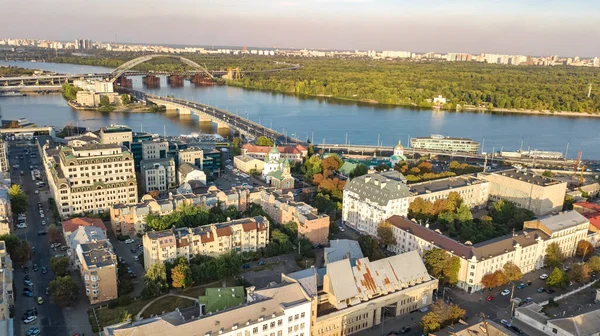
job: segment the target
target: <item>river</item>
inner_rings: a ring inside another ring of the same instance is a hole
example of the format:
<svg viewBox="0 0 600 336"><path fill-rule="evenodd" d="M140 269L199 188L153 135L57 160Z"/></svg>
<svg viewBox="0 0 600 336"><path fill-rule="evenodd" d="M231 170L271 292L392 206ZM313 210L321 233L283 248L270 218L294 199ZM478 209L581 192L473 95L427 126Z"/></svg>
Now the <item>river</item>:
<svg viewBox="0 0 600 336"><path fill-rule="evenodd" d="M564 153L569 142L568 157L575 157L580 149L585 159L600 159L600 137L598 133L600 119L547 116L421 110L402 107L387 107L344 103L325 99L305 98L289 95L224 86L196 87L187 80L182 88L171 88L164 77L161 78L161 87L157 89L145 89L140 77L132 77L134 88L161 95L170 95L219 107L245 116L254 121L300 139L311 138L316 143L345 143L347 138L349 143L376 145L379 138L383 145L392 146L400 140L406 145L408 138L433 134L471 138L481 143L485 137L485 151L516 150L523 144L523 148L559 151ZM104 113L92 111L78 111L69 107L61 96L57 95L0 98L0 105L4 119L26 118L40 125L53 125L59 127L72 123L94 129L110 124L126 124L137 130L162 134L165 130L168 135L188 134L192 132L213 132L215 129L201 128L197 120L183 119L173 115L142 113ZM0 65L9 65L67 73L90 73L111 72L109 68L66 64L0 61Z"/></svg>

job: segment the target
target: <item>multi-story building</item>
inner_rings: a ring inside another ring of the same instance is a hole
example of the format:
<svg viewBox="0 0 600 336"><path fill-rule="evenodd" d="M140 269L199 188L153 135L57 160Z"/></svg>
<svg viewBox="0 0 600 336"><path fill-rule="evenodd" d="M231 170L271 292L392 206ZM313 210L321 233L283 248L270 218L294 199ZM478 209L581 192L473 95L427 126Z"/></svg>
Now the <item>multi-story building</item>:
<svg viewBox="0 0 600 336"><path fill-rule="evenodd" d="M245 303L236 307L209 314L203 314L203 306L194 306L140 321L122 323L104 328L104 334L108 336L145 335L182 335L261 336L309 336L311 328L311 301L302 288L298 283L283 282L257 291L254 287L247 287Z"/></svg>
<svg viewBox="0 0 600 336"><path fill-rule="evenodd" d="M308 149L298 143L297 145L291 146L276 146L276 148L280 154L281 159L287 159L294 162L301 162L308 154ZM269 156L269 154L274 148L270 146L259 146L247 143L241 146L241 151L242 155L247 155L263 160Z"/></svg>
<svg viewBox="0 0 600 336"><path fill-rule="evenodd" d="M160 140L159 138L155 140L147 141L142 142L142 160L165 159L167 158L167 154L169 147L169 142Z"/></svg>
<svg viewBox="0 0 600 336"><path fill-rule="evenodd" d="M455 192L459 194L465 204L472 208L478 208L486 205L489 197L489 182L477 178L471 175L462 175L453 177L413 184L409 185L410 193L409 204L413 202L416 198L420 198L426 201L434 202L439 199L447 199L450 193Z"/></svg>
<svg viewBox="0 0 600 336"><path fill-rule="evenodd" d="M435 152L448 152L471 153L478 153L480 144L471 139L465 138L446 137L438 134L434 134L429 137L419 137L410 139L412 148L418 150L423 150Z"/></svg>
<svg viewBox="0 0 600 336"><path fill-rule="evenodd" d="M9 171L8 150L8 144L4 139L0 138L0 171L4 172L8 172Z"/></svg>
<svg viewBox="0 0 600 336"><path fill-rule="evenodd" d="M249 173L253 171L257 173L262 173L265 164L264 160L258 159L249 155L239 155L234 157L234 167L245 173Z"/></svg>
<svg viewBox="0 0 600 336"><path fill-rule="evenodd" d="M140 164L143 159L143 143L147 141L151 141L153 139L153 135L149 133L139 132L133 132L132 137L132 142L130 143L129 148L132 153L134 158L136 172L140 170Z"/></svg>
<svg viewBox="0 0 600 336"><path fill-rule="evenodd" d="M504 199L512 202L523 208L529 209L537 216L545 215L554 212L561 211L563 206L567 183L532 173L511 169L509 170L491 173L482 173L478 174L479 178L490 182L489 189L490 200L495 200Z"/></svg>
<svg viewBox="0 0 600 336"><path fill-rule="evenodd" d="M14 306L14 291L13 287L14 279L13 280L14 273L13 264L8 252L4 241L0 241L0 271L0 323L12 324L12 319L10 318L11 312ZM2 331L1 327L0 331Z"/></svg>
<svg viewBox="0 0 600 336"><path fill-rule="evenodd" d="M376 235L377 226L386 219L395 214L402 215L406 215L408 212L410 193L409 187L405 183L404 175L394 170L388 172L369 174L354 178L345 184L343 194L343 199L342 220L348 225L358 230L372 235Z"/></svg>
<svg viewBox="0 0 600 336"><path fill-rule="evenodd" d="M174 211L184 205L201 206L205 208L210 208L219 205L224 209L230 206L234 206L239 211L244 211L248 208L250 191L243 187L236 187L224 192L211 185L206 193L199 194L187 193L183 194L171 195L168 198L156 200L149 195L145 195L138 204L118 204L113 206L110 211L111 217L111 225L114 235L120 235L127 236L135 234L142 234L146 232L146 226L145 217L151 212L160 215L166 215Z"/></svg>
<svg viewBox="0 0 600 336"><path fill-rule="evenodd" d="M565 317L553 318L545 312L542 305L537 303L532 303L515 310L515 318L529 327L537 329L537 334L553 336L553 335L568 336L584 336L582 335L596 336L600 334L600 325L598 322L600 319L600 309L596 309L576 315L570 314Z"/></svg>
<svg viewBox="0 0 600 336"><path fill-rule="evenodd" d="M382 316L397 317L432 304L433 294L437 289L439 281L429 275L422 260L417 252L410 252L371 262L368 258L356 259L354 266L348 258L326 264L324 272L313 268L282 276L284 281L298 282L312 300L310 335L338 336L363 332L381 323Z"/></svg>
<svg viewBox="0 0 600 336"><path fill-rule="evenodd" d="M140 167L143 186L145 194L155 190L159 191L161 195L166 195L167 192L177 187L176 179L177 173L175 167L175 163L173 158L168 158L164 159L153 159L143 160Z"/></svg>
<svg viewBox="0 0 600 336"><path fill-rule="evenodd" d="M178 156L178 165L182 165L184 163L188 163L198 168L203 171L204 152L201 148L197 147L187 147L189 148L179 150L177 154Z"/></svg>
<svg viewBox="0 0 600 336"><path fill-rule="evenodd" d="M269 221L264 217L259 216L252 218L247 218L193 228L182 228L160 231L147 232L143 237L144 257L144 265L147 270L154 263L165 262L173 262L176 258L181 257L188 259L196 255L217 256L231 251L240 252L256 251L267 246L269 239Z"/></svg>
<svg viewBox="0 0 600 336"><path fill-rule="evenodd" d="M116 144L128 147L132 141L132 130L128 126L120 125L112 125L110 126L101 128L99 132L100 142L102 144Z"/></svg>
<svg viewBox="0 0 600 336"><path fill-rule="evenodd" d="M76 247L76 251L79 269L86 289L86 294L89 298L91 305L116 299L118 297L117 282L117 257L113 252L113 248L108 240L80 244Z"/></svg>
<svg viewBox="0 0 600 336"><path fill-rule="evenodd" d="M271 218L279 224L285 224L291 222L297 223L298 227L298 235L307 238L314 244L327 244L328 240L330 220L329 216L324 214L319 214L317 209L303 202L295 202L292 194L280 194L273 188L259 188L250 194L250 201L260 205Z"/></svg>
<svg viewBox="0 0 600 336"><path fill-rule="evenodd" d="M62 217L86 212L101 213L108 210L112 205L122 203L134 205L137 201L137 188L132 153L117 144L93 144L76 147L63 146L49 149L47 143L43 147L43 162L48 178L49 188L56 202L59 213Z"/></svg>
<svg viewBox="0 0 600 336"><path fill-rule="evenodd" d="M4 179L4 176L8 176L9 174L0 172L0 235L9 234L11 233L11 230L13 219L10 200L8 193L9 188L11 184L10 179Z"/></svg>
<svg viewBox="0 0 600 336"><path fill-rule="evenodd" d="M206 184L206 178L207 180L206 174L202 170L197 167L187 162L182 162L177 169L179 185L186 183L193 180L203 182L201 183Z"/></svg>
<svg viewBox="0 0 600 336"><path fill-rule="evenodd" d="M81 227L93 227L97 228L102 231L105 237L107 233L107 229L103 222L100 218L77 217L69 220L63 221L62 225L62 229L65 242L69 243L69 239L70 235L76 231Z"/></svg>
<svg viewBox="0 0 600 336"><path fill-rule="evenodd" d="M468 242L462 243L444 235L438 230L432 230L427 225L423 226L413 222L401 216L393 216L389 218L397 245L387 247L391 251L397 253L404 253L410 251L417 251L421 256L425 251L435 248L442 248L452 255L459 257L461 262L457 286L468 292L480 291L482 277L501 269L506 263L511 262L518 266L524 274L542 268L544 264L544 259L548 245L557 243L564 255L568 257L574 255L578 241L585 240L588 232L589 222L586 218L574 211L570 211L554 216L547 217L524 223L524 231L474 244Z"/></svg>

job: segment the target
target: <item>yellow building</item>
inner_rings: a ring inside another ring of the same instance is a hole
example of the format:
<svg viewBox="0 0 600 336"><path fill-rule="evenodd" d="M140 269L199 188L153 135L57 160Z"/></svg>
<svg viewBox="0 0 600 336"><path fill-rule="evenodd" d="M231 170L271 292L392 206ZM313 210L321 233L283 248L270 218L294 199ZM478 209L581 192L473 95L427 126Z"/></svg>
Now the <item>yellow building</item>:
<svg viewBox="0 0 600 336"><path fill-rule="evenodd" d="M91 305L116 299L118 297L117 282L117 258L112 249L112 245L106 240L102 240L78 245L76 251L79 269L86 289L86 294L89 299Z"/></svg>
<svg viewBox="0 0 600 336"><path fill-rule="evenodd" d="M5 241L0 241L0 261L1 265L0 282L0 321L8 321L10 318L10 312L14 305L13 274L13 266L12 261L6 249Z"/></svg>
<svg viewBox="0 0 600 336"><path fill-rule="evenodd" d="M255 158L249 155L239 155L234 157L234 167L245 173L250 173L251 170L255 170L258 173L262 173L264 166L264 161Z"/></svg>
<svg viewBox="0 0 600 336"><path fill-rule="evenodd" d="M188 259L196 255L217 256L231 251L240 252L256 251L267 246L269 239L269 221L264 217L259 216L252 218L247 218L193 228L181 228L169 230L148 232L143 236L144 264L146 269L156 263L173 262L176 258L181 257Z"/></svg>

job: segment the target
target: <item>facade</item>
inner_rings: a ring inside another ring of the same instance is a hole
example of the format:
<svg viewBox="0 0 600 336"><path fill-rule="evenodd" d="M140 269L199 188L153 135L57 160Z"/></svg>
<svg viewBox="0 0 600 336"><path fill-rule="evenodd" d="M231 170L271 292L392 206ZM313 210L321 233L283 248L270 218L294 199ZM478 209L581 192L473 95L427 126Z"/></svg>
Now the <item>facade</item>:
<svg viewBox="0 0 600 336"><path fill-rule="evenodd" d="M350 259L344 259L327 264L324 270L317 270L313 268L282 276L283 281L297 281L312 299L312 309L310 335L338 336L358 333L368 330L381 323L382 315L396 317L431 304L434 292L438 286L438 281L429 275L418 253L412 252L370 262L368 258L357 259L355 265L351 264Z"/></svg>
<svg viewBox="0 0 600 336"><path fill-rule="evenodd" d="M280 194L273 188L257 188L254 192L250 194L250 201L260 205L263 209L273 220L279 224L294 222L298 224L298 235L305 237L310 240L313 244L327 244L328 240L330 220L329 216L323 214L319 215L317 209L303 202L295 202L292 194Z"/></svg>
<svg viewBox="0 0 600 336"><path fill-rule="evenodd" d="M113 248L108 240L104 240L81 244L76 247L76 253L80 272L90 304L96 304L116 299L118 297L117 282L117 257L113 252Z"/></svg>
<svg viewBox="0 0 600 336"><path fill-rule="evenodd" d="M10 318L11 311L14 307L15 300L14 299L14 290L13 286L14 280L14 273L13 264L8 252L4 241L0 241L0 260L1 264L0 281L0 321L5 321L0 323L7 323L12 324L12 318Z"/></svg>
<svg viewBox="0 0 600 336"><path fill-rule="evenodd" d="M76 101L78 105L86 107L98 107L101 105L101 101L102 97L108 97L109 104L113 104L117 105L121 102L118 93L107 93L103 92L101 93L93 91L78 91L76 94Z"/></svg>
<svg viewBox="0 0 600 336"><path fill-rule="evenodd" d="M132 142L130 143L129 148L132 153L134 158L136 172L140 170L140 164L143 159L143 143L147 141L151 141L153 139L153 135L149 133L139 132L133 132L132 138Z"/></svg>
<svg viewBox="0 0 600 336"><path fill-rule="evenodd" d="M11 179L5 179L4 176L9 176L9 173L0 173L0 235L9 234L11 233L11 230L13 219L10 199L8 193L11 183Z"/></svg>
<svg viewBox="0 0 600 336"><path fill-rule="evenodd" d="M397 242L397 246L387 246L390 251L396 253L404 253L410 251L417 251L421 256L426 251L436 247L446 250L449 254L460 257L461 267L458 276L457 287L469 292L481 290L481 280L483 276L501 269L507 262L511 262L518 266L524 274L542 268L544 264L544 259L548 245L556 242L565 256L569 257L574 255L578 241L586 239L589 223L586 218L574 211L570 211L554 216L542 218L534 221L525 222L523 231L475 244L462 243L445 236L440 232L418 224L400 216L392 216L387 220L391 225Z"/></svg>
<svg viewBox="0 0 600 336"><path fill-rule="evenodd" d="M160 140L156 140L146 141L142 142L142 160L166 159L169 147L169 142Z"/></svg>
<svg viewBox="0 0 600 336"><path fill-rule="evenodd" d="M63 217L86 212L99 213L106 211L115 203L135 204L137 200L137 187L132 153L116 144L95 144L78 147L61 146L56 148L48 148L47 143L43 148L43 162L48 178L48 185L53 197L56 201L59 213Z"/></svg>
<svg viewBox="0 0 600 336"><path fill-rule="evenodd" d="M197 306L176 311L137 322L124 323L104 328L104 335L111 336L150 335L188 335L255 336L310 336L311 320L311 301L299 284L283 282L260 290L250 287L246 288L247 296L244 305L210 314L203 314L203 307Z"/></svg>
<svg viewBox="0 0 600 336"><path fill-rule="evenodd" d="M176 179L176 172L174 158L168 158L166 159L150 159L142 161L140 166L142 181L145 194L155 190L158 190L161 195L165 195L168 191L177 188Z"/></svg>
<svg viewBox="0 0 600 336"><path fill-rule="evenodd" d="M196 194L192 193L176 194L178 195L169 194L168 198L156 200L149 195L142 197L141 202L134 204L117 204L111 207L110 211L111 221L111 226L114 234L118 236L128 236L136 234L144 234L146 231L146 226L145 217L151 212L160 215L166 215L176 210L183 205L200 206L208 209L219 205L224 209L230 206L234 206L239 211L245 211L250 203L250 191L243 187L236 187L224 192L211 185L206 192Z"/></svg>
<svg viewBox="0 0 600 336"><path fill-rule="evenodd" d="M233 251L240 252L256 251L267 246L269 239L269 221L264 217L247 218L193 228L181 228L169 230L147 232L143 237L144 259L144 265L146 269L156 263L172 262L179 257L183 257L188 260L195 255L201 255L216 256Z"/></svg>
<svg viewBox="0 0 600 336"><path fill-rule="evenodd" d="M265 164L264 160L258 159L249 155L239 155L234 157L234 167L245 173L249 173L253 170L259 173L262 173Z"/></svg>
<svg viewBox="0 0 600 336"><path fill-rule="evenodd" d="M391 166L394 167L397 163L408 160L404 154L404 148L402 145L400 139L398 143L394 148L394 152L390 159Z"/></svg>
<svg viewBox="0 0 600 336"><path fill-rule="evenodd" d="M583 202L578 202L573 204L573 209L581 214L589 220L590 222L589 230L597 234L600 234L600 205L598 204Z"/></svg>
<svg viewBox="0 0 600 336"><path fill-rule="evenodd" d="M291 146L275 146L276 150L280 153L280 158L289 160L293 162L301 162L308 154L308 149L298 143L297 145ZM258 146L251 144L247 143L241 146L241 151L242 155L247 155L266 161L266 158L269 157L270 152L273 151L273 147L267 146Z"/></svg>
<svg viewBox="0 0 600 336"><path fill-rule="evenodd" d="M554 180L550 178L535 174L512 169L504 171L491 173L479 173L478 177L490 182L489 191L491 201L502 199L510 201L516 204L520 207L533 211L536 216L539 216L561 211L563 206L567 183Z"/></svg>
<svg viewBox="0 0 600 336"><path fill-rule="evenodd" d="M100 142L102 144L116 144L124 146L129 146L132 141L132 130L128 126L120 125L113 125L101 128L99 132Z"/></svg>
<svg viewBox="0 0 600 336"><path fill-rule="evenodd" d="M177 160L178 165L182 165L184 163L188 163L193 166L197 167L201 170L203 170L204 152L201 148L197 147L191 147L179 150L178 154L178 162Z"/></svg>
<svg viewBox="0 0 600 336"><path fill-rule="evenodd" d="M600 325L598 321L600 318L600 309L593 310L577 315L552 319L542 311L542 305L533 303L516 309L515 314L515 318L529 326L536 329L542 333L548 335L553 336L557 335L562 336L596 336L600 335Z"/></svg>
<svg viewBox="0 0 600 336"><path fill-rule="evenodd" d="M410 189L405 183L404 175L394 170L380 173L369 174L354 178L345 184L343 194L342 220L348 225L355 229L372 235L376 235L377 226L383 221L393 215L406 215L408 212L410 193Z"/></svg>
<svg viewBox="0 0 600 336"><path fill-rule="evenodd" d="M409 204L413 202L417 197L427 201L434 202L439 199L447 199L449 194L453 192L460 194L463 202L471 208L478 208L483 207L487 204L489 197L489 182L482 180L470 175L461 175L442 179L413 184L409 185L411 195L409 199Z"/></svg>
<svg viewBox="0 0 600 336"><path fill-rule="evenodd" d="M292 189L294 186L294 181L290 171L290 164L288 158L282 158L281 154L276 146L273 146L267 156L265 156L263 166L262 175L266 182L279 189Z"/></svg>
<svg viewBox="0 0 600 336"><path fill-rule="evenodd" d="M206 185L207 180L206 174L201 170L195 166L187 162L184 162L179 165L178 170L178 177L179 185L183 184L190 181L199 181Z"/></svg>
<svg viewBox="0 0 600 336"><path fill-rule="evenodd" d="M479 152L479 143L467 138L446 137L442 135L435 134L428 137L423 137L411 138L411 148L418 150L422 150L436 152L448 152L471 153L475 154Z"/></svg>
<svg viewBox="0 0 600 336"><path fill-rule="evenodd" d="M8 153L8 143L4 140L0 138L0 171L4 172L8 172L10 167L9 168Z"/></svg>

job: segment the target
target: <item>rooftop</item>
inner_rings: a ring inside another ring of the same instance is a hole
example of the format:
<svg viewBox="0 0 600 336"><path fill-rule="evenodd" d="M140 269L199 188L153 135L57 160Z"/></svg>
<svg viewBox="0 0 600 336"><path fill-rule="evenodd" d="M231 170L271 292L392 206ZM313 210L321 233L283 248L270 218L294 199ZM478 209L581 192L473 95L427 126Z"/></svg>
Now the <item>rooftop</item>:
<svg viewBox="0 0 600 336"><path fill-rule="evenodd" d="M325 264L338 261L344 259L350 259L353 266L355 265L357 259L364 258L362 251L357 241L353 240L341 239L342 240L338 239L330 241L330 247L326 247L324 251Z"/></svg>
<svg viewBox="0 0 600 336"><path fill-rule="evenodd" d="M513 336L516 334L496 322L490 320L486 320L473 325L467 327L461 330L457 331L450 332L450 335L457 336ZM453 329L461 329L461 324L455 324ZM436 333L437 336L445 331L441 331Z"/></svg>
<svg viewBox="0 0 600 336"><path fill-rule="evenodd" d="M91 143L89 144L85 144L81 146L73 147L71 148L75 151L98 150L101 149L117 149L122 148L122 146L118 144L105 144Z"/></svg>
<svg viewBox="0 0 600 336"><path fill-rule="evenodd" d="M479 179L472 175L464 175L462 176L458 176L418 183L410 185L410 190L413 195L420 195L453 189L461 188L467 186L477 184L484 183L485 181Z"/></svg>
<svg viewBox="0 0 600 336"><path fill-rule="evenodd" d="M62 222L63 232L74 232L78 227L83 226L94 226L99 228L104 231L107 231L106 227L101 219L97 218L80 217L76 217L69 220Z"/></svg>
<svg viewBox="0 0 600 336"><path fill-rule="evenodd" d="M344 189L355 193L362 199L367 199L380 205L385 206L389 201L410 196L410 189L403 181L403 175L395 170L383 173L377 173L369 174L354 178L345 184Z"/></svg>
<svg viewBox="0 0 600 336"><path fill-rule="evenodd" d="M239 155L234 158L236 159L246 163L255 160L259 160L249 155Z"/></svg>
<svg viewBox="0 0 600 336"><path fill-rule="evenodd" d="M571 317L549 320L548 323L558 327L564 330L572 335L582 336L586 336L597 335L600 331L600 308L592 311Z"/></svg>
<svg viewBox="0 0 600 336"><path fill-rule="evenodd" d="M101 130L102 132L107 133L127 132L131 132L133 130L129 127L124 125L111 125L107 127L102 127Z"/></svg>
<svg viewBox="0 0 600 336"><path fill-rule="evenodd" d="M98 267L102 267L116 264L116 257L112 251L112 245L106 240L101 241L85 243L78 246L81 248L81 249L85 264L88 268L92 266Z"/></svg>
<svg viewBox="0 0 600 336"><path fill-rule="evenodd" d="M525 222L524 225L525 228L536 228L540 229L544 231L549 235L553 233L584 224L589 223L588 219L581 214L576 211L572 210L568 211L562 212L556 215L552 215L543 217L535 220Z"/></svg>
<svg viewBox="0 0 600 336"><path fill-rule="evenodd" d="M245 301L245 292L244 287L240 286L235 287L219 288L207 288L205 291L205 295L199 297L198 302L205 305L205 313L209 312L213 313L237 306L242 305Z"/></svg>
<svg viewBox="0 0 600 336"><path fill-rule="evenodd" d="M508 170L491 173L488 175L493 175L504 176L510 178L515 179L529 183L542 186L549 186L564 183L544 176L528 172L516 170L517 169L510 169Z"/></svg>

